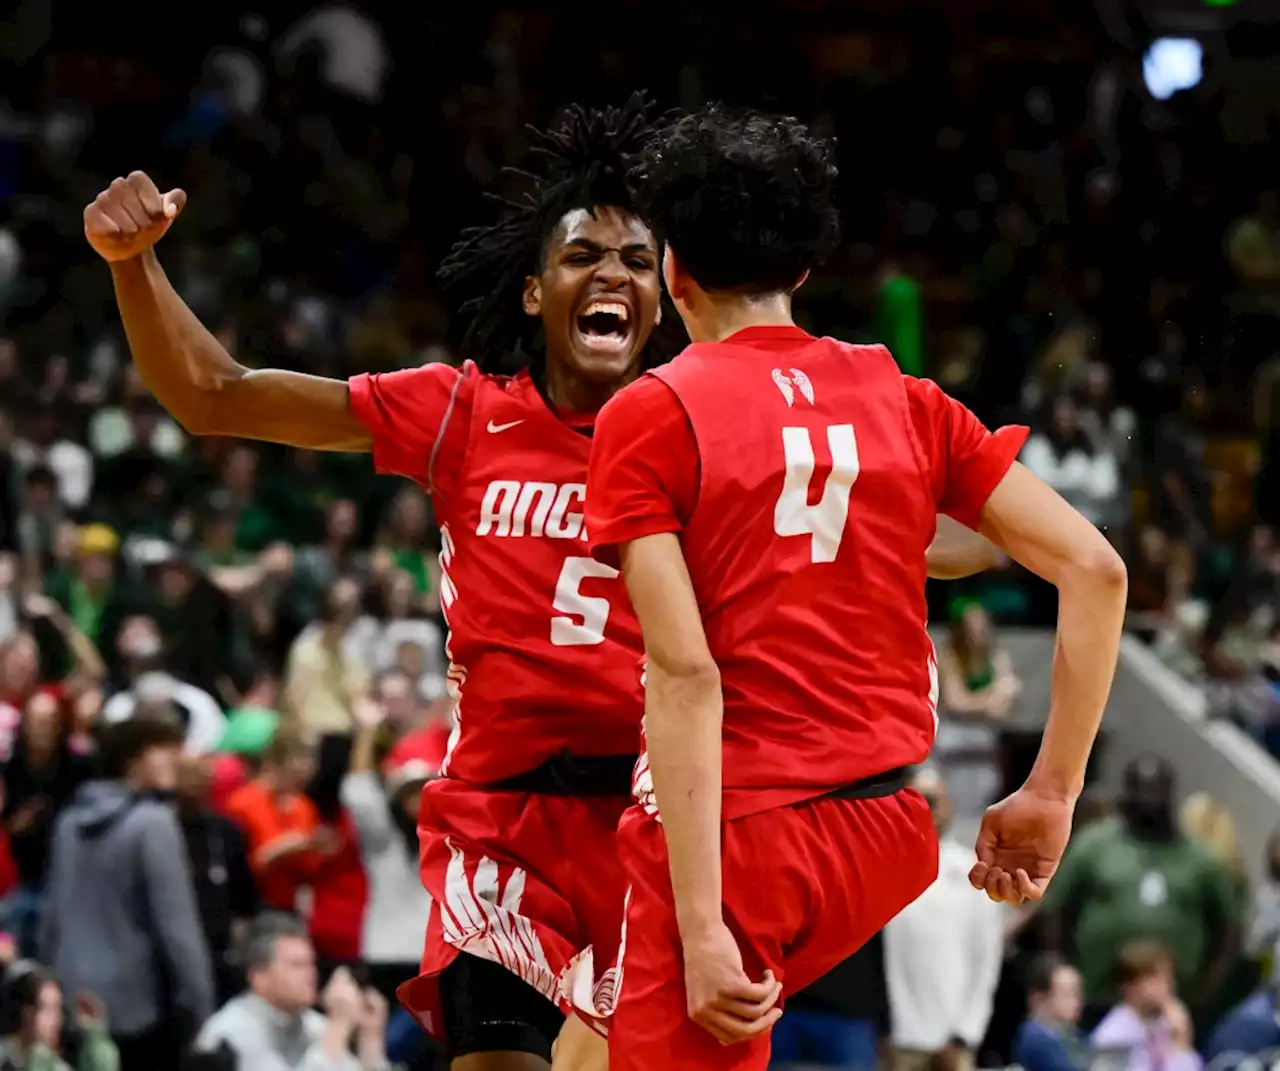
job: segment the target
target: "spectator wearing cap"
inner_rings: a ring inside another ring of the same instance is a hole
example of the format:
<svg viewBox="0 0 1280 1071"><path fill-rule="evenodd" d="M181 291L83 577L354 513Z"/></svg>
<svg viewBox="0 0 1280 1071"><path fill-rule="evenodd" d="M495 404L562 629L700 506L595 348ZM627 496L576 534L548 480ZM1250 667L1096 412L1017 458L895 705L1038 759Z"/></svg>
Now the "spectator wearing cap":
<svg viewBox="0 0 1280 1071"><path fill-rule="evenodd" d="M1174 775L1167 763L1155 756L1141 756L1126 766L1117 803L1118 817L1086 829L1073 840L1041 904L1049 946L1071 951L1082 970L1088 1023L1093 1024L1119 999L1116 974L1120 950L1134 941L1153 941L1167 949L1173 960L1177 985L1194 1018L1207 1006L1232 969L1239 946L1240 901L1230 872L1208 849L1179 830L1174 809Z"/></svg>
<svg viewBox="0 0 1280 1071"><path fill-rule="evenodd" d="M102 778L86 783L56 822L40 958L52 965L59 980L73 993L92 992L104 1001L124 1068L174 1068L199 1025L213 1011L213 978L184 840L175 807L155 794L174 791L183 733L175 721L150 711L103 730L101 741Z"/></svg>
<svg viewBox="0 0 1280 1071"><path fill-rule="evenodd" d="M967 877L973 861L973 849L948 835L952 811L945 781L937 771L926 767L917 774L916 787L930 803L940 840L939 875L933 884L885 927L885 961L895 1068L901 1071L924 1071L940 1063L955 1071L972 1069L977 1048L986 1034L1003 959L1003 914L1000 906L982 896L974 896Z"/></svg>
<svg viewBox="0 0 1280 1071"><path fill-rule="evenodd" d="M226 813L227 799L251 780L251 770L256 770L261 756L270 745L280 726L280 716L274 708L278 690L275 680L268 674L259 674L241 697L240 703L228 712L226 729L216 749L217 754L211 766L211 782L207 799L209 806L218 813Z"/></svg>
<svg viewBox="0 0 1280 1071"><path fill-rule="evenodd" d="M417 973L416 953L426 929L431 902L418 874L417 813L422 791L427 782L437 776L444 757L444 741L439 732L421 731L403 738L389 753L380 779L375 765L377 740L386 712L378 702L364 699L356 704L357 728L349 769L342 783L341 798L355 824L368 885L368 898L363 921L360 958L375 972L375 985L386 995Z"/></svg>
<svg viewBox="0 0 1280 1071"><path fill-rule="evenodd" d="M186 754L180 764L178 784L178 809L192 873L197 903L206 940L211 955L219 1003L241 989L244 979L235 955L249 923L259 910L258 895L243 834L234 822L210 809L207 802L213 779L213 756Z"/></svg>
<svg viewBox="0 0 1280 1071"><path fill-rule="evenodd" d="M76 628L95 644L99 643L103 621L115 594L115 570L120 541L114 530L104 524L91 524L78 529L73 567L56 569L50 576L46 586L47 593L61 605Z"/></svg>

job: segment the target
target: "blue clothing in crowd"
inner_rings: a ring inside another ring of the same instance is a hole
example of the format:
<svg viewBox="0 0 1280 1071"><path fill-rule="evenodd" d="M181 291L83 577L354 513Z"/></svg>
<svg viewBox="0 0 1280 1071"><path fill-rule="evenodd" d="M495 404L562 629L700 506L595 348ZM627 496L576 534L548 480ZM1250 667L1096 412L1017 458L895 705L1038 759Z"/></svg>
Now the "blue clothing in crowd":
<svg viewBox="0 0 1280 1071"><path fill-rule="evenodd" d="M1277 990L1267 985L1231 1011L1212 1032L1203 1052L1206 1064L1211 1064L1220 1057L1229 1053L1253 1055L1280 1048L1280 1018L1277 1014Z"/></svg>

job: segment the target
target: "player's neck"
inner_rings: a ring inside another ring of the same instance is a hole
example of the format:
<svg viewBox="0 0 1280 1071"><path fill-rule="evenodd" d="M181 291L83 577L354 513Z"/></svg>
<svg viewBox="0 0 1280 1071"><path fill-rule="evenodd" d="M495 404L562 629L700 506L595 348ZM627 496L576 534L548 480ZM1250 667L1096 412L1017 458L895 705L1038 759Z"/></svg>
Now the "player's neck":
<svg viewBox="0 0 1280 1071"><path fill-rule="evenodd" d="M786 291L760 295L718 294L703 294L696 310L683 317L692 342L720 342L745 329L755 327L794 327L791 294Z"/></svg>
<svg viewBox="0 0 1280 1071"><path fill-rule="evenodd" d="M618 380L606 381L593 380L577 374L565 364L549 364L546 372L545 397L558 409L574 413L588 414L598 412L616 392L634 380L639 372L639 368L630 370Z"/></svg>

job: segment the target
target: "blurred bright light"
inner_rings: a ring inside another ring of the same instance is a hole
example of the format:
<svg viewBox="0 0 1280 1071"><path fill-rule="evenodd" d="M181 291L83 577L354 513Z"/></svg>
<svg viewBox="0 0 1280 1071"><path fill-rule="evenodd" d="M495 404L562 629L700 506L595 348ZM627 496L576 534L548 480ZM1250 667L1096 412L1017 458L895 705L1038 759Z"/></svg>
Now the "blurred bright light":
<svg viewBox="0 0 1280 1071"><path fill-rule="evenodd" d="M1143 76L1147 89L1156 100L1167 100L1178 91L1190 89L1199 84L1202 76L1203 50L1199 41L1187 38L1159 38L1152 43L1143 59Z"/></svg>

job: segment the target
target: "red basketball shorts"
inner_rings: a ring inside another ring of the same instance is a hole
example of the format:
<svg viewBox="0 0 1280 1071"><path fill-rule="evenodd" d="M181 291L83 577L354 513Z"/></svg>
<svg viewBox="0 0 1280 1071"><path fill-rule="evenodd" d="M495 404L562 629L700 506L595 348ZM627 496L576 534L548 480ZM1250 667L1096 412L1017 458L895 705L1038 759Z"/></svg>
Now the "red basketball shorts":
<svg viewBox="0 0 1280 1071"><path fill-rule="evenodd" d="M499 963L566 1011L577 1011L590 1019L602 1019L613 1005L617 955L626 889L616 851L616 827L629 802L624 797L574 797L487 791L443 778L424 790L419 816L420 872L432 902L419 977L400 987L399 998L429 1034L441 1039L442 1028L437 977L461 951Z"/></svg>
<svg viewBox="0 0 1280 1071"><path fill-rule="evenodd" d="M826 799L728 821L722 830L724 919L737 938L748 976L759 981L767 968L783 983L784 993L799 991L848 957L937 879L938 845L928 805L916 791L908 789L888 797L865 800ZM621 822L618 848L629 887L614 1014L609 1029L610 1071L682 1071L696 1069L763 1071L770 1061L769 1037L725 1047L688 1017L683 979L683 957L674 911L662 825L638 808L631 808Z"/></svg>

